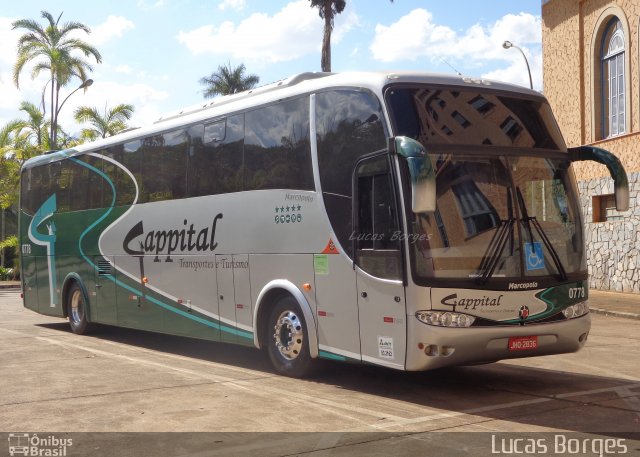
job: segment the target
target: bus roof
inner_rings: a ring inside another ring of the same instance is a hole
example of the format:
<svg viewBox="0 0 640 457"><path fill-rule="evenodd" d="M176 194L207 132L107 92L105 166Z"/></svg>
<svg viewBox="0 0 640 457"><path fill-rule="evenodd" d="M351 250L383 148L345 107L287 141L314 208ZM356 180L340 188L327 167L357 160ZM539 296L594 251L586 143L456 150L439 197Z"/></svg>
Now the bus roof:
<svg viewBox="0 0 640 457"><path fill-rule="evenodd" d="M334 73L312 72L302 73L240 93L223 96L195 105L162 115L157 121L146 127L129 129L116 135L77 146L73 148L49 153L32 158L23 165L23 169L61 160L73 156L133 140L145 136L174 129L181 126L193 124L282 99L333 87L355 87L368 89L379 94L386 85L397 83L414 83L461 88L480 87L486 90L493 90L543 98L539 92L520 86L491 80L460 75L411 72L354 72Z"/></svg>

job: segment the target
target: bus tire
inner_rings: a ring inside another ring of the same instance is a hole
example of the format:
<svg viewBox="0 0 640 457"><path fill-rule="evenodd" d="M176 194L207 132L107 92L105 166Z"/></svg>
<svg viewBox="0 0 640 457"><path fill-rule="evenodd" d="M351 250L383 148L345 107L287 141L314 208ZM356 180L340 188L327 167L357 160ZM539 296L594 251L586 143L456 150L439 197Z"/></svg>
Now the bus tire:
<svg viewBox="0 0 640 457"><path fill-rule="evenodd" d="M67 295L67 313L70 326L73 333L81 335L88 333L91 329L91 325L87 318L88 309L86 297L83 290L77 282L73 282L70 286Z"/></svg>
<svg viewBox="0 0 640 457"><path fill-rule="evenodd" d="M308 332L303 314L296 300L290 296L286 296L279 299L271 311L267 324L267 351L272 364L278 373L297 378L304 377L310 374L313 363L309 350Z"/></svg>

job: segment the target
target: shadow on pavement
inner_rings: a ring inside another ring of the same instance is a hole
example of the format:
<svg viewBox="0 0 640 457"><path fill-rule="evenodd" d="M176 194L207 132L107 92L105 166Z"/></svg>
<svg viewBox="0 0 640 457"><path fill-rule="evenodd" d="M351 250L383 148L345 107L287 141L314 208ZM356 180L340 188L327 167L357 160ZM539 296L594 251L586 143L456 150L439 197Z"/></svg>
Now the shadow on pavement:
<svg viewBox="0 0 640 457"><path fill-rule="evenodd" d="M320 373L307 381L338 387L356 393L363 393L438 410L430 413L441 417L471 415L490 420L503 420L531 426L558 430L640 438L637 433L640 429L640 409L638 405L640 383L611 377L590 375L498 363L486 365L458 367L424 372L402 372L374 366L322 361ZM253 348L115 327L99 326L93 335L78 338L93 338L241 368L265 373L266 377L277 376L263 353ZM426 416L408 420L407 426L421 424L423 430L443 430L443 421ZM67 323L37 324L43 328L70 333ZM287 383L305 382L284 378Z"/></svg>

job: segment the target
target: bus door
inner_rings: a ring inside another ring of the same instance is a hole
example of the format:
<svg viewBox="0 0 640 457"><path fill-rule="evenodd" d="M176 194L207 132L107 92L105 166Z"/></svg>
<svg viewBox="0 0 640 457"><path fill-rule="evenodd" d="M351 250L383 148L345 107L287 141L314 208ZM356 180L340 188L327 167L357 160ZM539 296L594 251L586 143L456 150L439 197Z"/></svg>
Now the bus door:
<svg viewBox="0 0 640 457"><path fill-rule="evenodd" d="M399 220L397 206L390 170L391 171L389 154L381 153L360 160L356 165L354 176L354 250L355 256L362 360L404 369L406 348L406 317L405 292L403 281Z"/></svg>
<svg viewBox="0 0 640 457"><path fill-rule="evenodd" d="M356 300L355 275L352 261L344 254L335 255L321 254L315 254L314 259L315 287L315 294L317 310L318 340L321 353L330 353L356 360L361 360L360 349L360 339L358 323L358 309Z"/></svg>
<svg viewBox="0 0 640 457"><path fill-rule="evenodd" d="M224 342L235 342L234 331L236 328L236 300L235 300L233 259L233 255L215 255L217 285L218 305L218 312L220 317L221 331L220 339Z"/></svg>
<svg viewBox="0 0 640 457"><path fill-rule="evenodd" d="M116 299L116 285L114 279L114 273L112 264L104 256L98 256L94 258L95 270L95 294L92 301L95 308L93 315L97 317L97 322L108 324L117 324Z"/></svg>

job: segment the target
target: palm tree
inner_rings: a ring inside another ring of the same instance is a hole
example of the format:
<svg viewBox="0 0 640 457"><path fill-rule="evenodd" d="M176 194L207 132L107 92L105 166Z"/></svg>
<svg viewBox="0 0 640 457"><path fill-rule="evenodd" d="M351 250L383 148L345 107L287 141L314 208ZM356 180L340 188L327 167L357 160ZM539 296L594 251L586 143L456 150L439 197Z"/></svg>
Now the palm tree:
<svg viewBox="0 0 640 457"><path fill-rule="evenodd" d="M26 141L26 135L21 133L28 123L22 120L14 120L7 123L0 128L0 209L7 209L18 201L18 193L20 170L23 163L29 158L42 152Z"/></svg>
<svg viewBox="0 0 640 457"><path fill-rule="evenodd" d="M203 92L205 98L211 98L217 95L227 95L249 90L259 83L259 77L256 75L244 75L246 68L243 63L233 69L229 62L227 65L219 66L217 72L212 73L209 77L204 77L200 79L200 83L206 86Z"/></svg>
<svg viewBox="0 0 640 457"><path fill-rule="evenodd" d="M346 6L346 0L311 0L311 6L318 8L320 17L324 20L324 27L322 47L321 58L321 68L323 72L331 72L331 36L334 24L334 18L336 14L340 14Z"/></svg>
<svg viewBox="0 0 640 457"><path fill-rule="evenodd" d="M12 150L13 144L13 140L15 137L16 132L21 130L25 126L25 122L20 120L14 120L7 123L0 128L0 158L4 157Z"/></svg>
<svg viewBox="0 0 640 457"><path fill-rule="evenodd" d="M24 121L21 130L26 133L27 139L39 147L43 146L47 149L49 147L48 140L48 132L50 123L46 121L44 113L32 103L24 101L20 105L20 110L25 112L28 116L28 120Z"/></svg>
<svg viewBox="0 0 640 457"><path fill-rule="evenodd" d="M97 63L103 61L98 49L83 41L74 37L74 32L79 31L90 33L90 29L84 24L77 22L69 22L59 25L62 14L55 21L51 14L43 10L40 15L49 22L44 28L36 21L29 19L21 19L12 23L13 29L25 29L27 32L21 36L18 42L17 59L13 69L13 77L15 85L19 88L19 77L26 64L31 62L35 64L31 73L32 79L37 77L42 71L46 71L51 75L47 85L51 84L50 111L50 145L55 148L57 144L57 125L59 110L59 95L60 89L68 84L73 77L77 77L84 83L87 79L87 72L94 68L83 58L74 54L78 52L87 57L94 57Z"/></svg>
<svg viewBox="0 0 640 457"><path fill-rule="evenodd" d="M120 104L109 110L105 105L104 115L100 114L96 108L85 106L81 106L76 109L74 113L75 120L80 123L88 123L93 127L89 128L84 128L81 132L81 138L91 141L100 138L105 138L116 134L128 128L126 123L131 117L134 111L134 106L129 104Z"/></svg>
<svg viewBox="0 0 640 457"><path fill-rule="evenodd" d="M0 127L0 267L5 266L5 246L10 239L5 239L5 211L18 201L18 187L20 172L20 165L15 160L14 141L16 134L23 126L25 122L18 120L14 120Z"/></svg>
<svg viewBox="0 0 640 457"><path fill-rule="evenodd" d="M311 7L318 8L320 17L324 20L324 27L321 57L321 70L324 72L331 72L331 36L334 24L334 17L342 12L346 6L346 0L311 0Z"/></svg>

